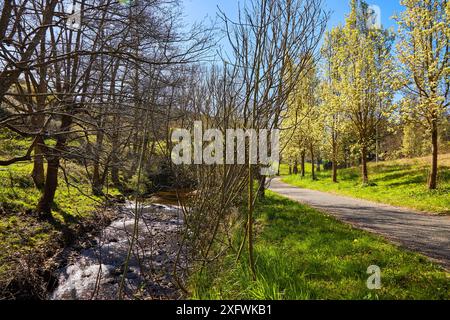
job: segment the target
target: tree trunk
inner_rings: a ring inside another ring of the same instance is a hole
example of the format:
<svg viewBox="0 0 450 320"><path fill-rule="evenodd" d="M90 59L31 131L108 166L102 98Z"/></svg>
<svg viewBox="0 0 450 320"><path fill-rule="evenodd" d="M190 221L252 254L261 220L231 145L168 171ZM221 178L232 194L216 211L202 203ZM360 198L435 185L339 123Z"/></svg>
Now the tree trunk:
<svg viewBox="0 0 450 320"><path fill-rule="evenodd" d="M54 149L47 152L51 153L46 156L47 160L47 171L45 185L43 194L37 206L37 212L46 216L50 216L55 194L57 188L58 182L58 173L60 161L61 152L63 152L66 146L67 137L67 133L69 130L72 123L72 119L71 116L62 116L61 120L60 133L62 133L58 136L56 145Z"/></svg>
<svg viewBox="0 0 450 320"><path fill-rule="evenodd" d="M258 196L260 199L264 199L265 197L265 192L266 176L262 175L261 174L259 181L259 189Z"/></svg>
<svg viewBox="0 0 450 320"><path fill-rule="evenodd" d="M431 139L432 137L432 159L431 170L429 178L429 184L428 186L430 190L434 190L437 189L438 164L438 131L436 121L433 121L432 126Z"/></svg>
<svg viewBox="0 0 450 320"><path fill-rule="evenodd" d="M369 180L368 178L367 159L367 148L364 144L361 149L361 158L362 176L362 180L363 184L368 184Z"/></svg>
<svg viewBox="0 0 450 320"><path fill-rule="evenodd" d="M333 183L337 183L337 145L336 141L333 137L332 150L332 179Z"/></svg>
<svg viewBox="0 0 450 320"><path fill-rule="evenodd" d="M281 176L280 171L281 167L282 166L278 165L277 176ZM280 161L279 164L281 164L283 159L282 158L281 153L279 157Z"/></svg>
<svg viewBox="0 0 450 320"><path fill-rule="evenodd" d="M37 137L37 140L35 145L34 150L33 169L31 175L35 185L39 190L43 190L45 183L44 162L43 151L41 145L43 144L43 140L41 137Z"/></svg>
<svg viewBox="0 0 450 320"><path fill-rule="evenodd" d="M44 127L45 116L42 112L45 110L46 102L46 94L48 91L48 86L46 81L47 75L47 67L42 66L39 70L40 81L37 87L37 91L41 94L36 97L36 114L32 116L31 120L33 127L36 131L41 131L45 129ZM34 147L34 151L33 170L31 175L37 189L43 190L45 183L44 160L43 152L45 147L45 142L42 136L40 135L36 137L36 143ZM42 41L40 47L39 63L44 63L46 53L44 40Z"/></svg>
<svg viewBox="0 0 450 320"><path fill-rule="evenodd" d="M293 170L293 174L296 175L297 175L299 171L298 168L298 162L296 159L294 162Z"/></svg>
<svg viewBox="0 0 450 320"><path fill-rule="evenodd" d="M319 157L317 160L317 172L320 172L321 170L321 160Z"/></svg>
<svg viewBox="0 0 450 320"><path fill-rule="evenodd" d="M305 177L306 174L305 169L305 160L306 154L305 150L302 150L301 157L301 176L304 177Z"/></svg>
<svg viewBox="0 0 450 320"><path fill-rule="evenodd" d="M111 178L113 185L117 187L120 186L119 174L119 170L117 165L115 163L111 168Z"/></svg>
<svg viewBox="0 0 450 320"><path fill-rule="evenodd" d="M102 149L103 145L103 140L104 136L102 132L98 132L97 134L97 138L96 145L94 152L94 165L93 172L92 187L92 191L94 195L99 196L103 195L103 182L101 178L100 169L100 153Z"/></svg>
<svg viewBox="0 0 450 320"><path fill-rule="evenodd" d="M312 143L310 147L311 163L311 178L312 180L316 180L315 170L315 166L314 161L315 160L314 153L314 149Z"/></svg>
<svg viewBox="0 0 450 320"><path fill-rule="evenodd" d="M348 159L348 156L347 151L345 151L344 158L344 167L347 168L348 168L348 161L349 163Z"/></svg>
<svg viewBox="0 0 450 320"><path fill-rule="evenodd" d="M45 215L51 215L51 210L54 200L55 193L57 188L58 180L58 172L60 160L59 156L52 156L47 158L47 171L45 184L44 188L44 192L38 204L37 209L37 213Z"/></svg>
<svg viewBox="0 0 450 320"><path fill-rule="evenodd" d="M98 162L96 160L94 163L93 175L92 182L92 193L96 196L101 196L102 194L103 184L102 186L100 175L100 166Z"/></svg>
<svg viewBox="0 0 450 320"><path fill-rule="evenodd" d="M337 164L335 160L333 160L332 165L332 181L333 183L337 183L338 182L337 177Z"/></svg>
<svg viewBox="0 0 450 320"><path fill-rule="evenodd" d="M292 167L293 166L289 165L289 175L292 175Z"/></svg>

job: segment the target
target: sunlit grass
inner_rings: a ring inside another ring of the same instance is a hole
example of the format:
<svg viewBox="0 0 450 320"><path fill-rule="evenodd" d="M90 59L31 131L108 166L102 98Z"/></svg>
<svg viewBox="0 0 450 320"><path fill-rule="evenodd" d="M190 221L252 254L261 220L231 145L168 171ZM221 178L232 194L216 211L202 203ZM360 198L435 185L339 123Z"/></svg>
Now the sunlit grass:
<svg viewBox="0 0 450 320"><path fill-rule="evenodd" d="M102 204L103 199L92 195L90 183L85 173L85 168L76 164L62 161L61 165L65 168L70 185L66 184L65 177L60 169L58 188L55 195L55 203L52 210L54 220L53 224L38 218L34 211L42 194L35 186L31 176L33 166L31 162L16 163L9 166L0 167L0 247L0 284L13 276L14 269L17 265L19 257L35 255L48 252L60 246L66 241L67 231L76 232L81 224L88 219L93 219L97 207ZM25 154L31 142L26 139L19 139L15 136L0 133L0 157L6 159ZM110 188L107 193L112 194L119 193L115 188Z"/></svg>
<svg viewBox="0 0 450 320"><path fill-rule="evenodd" d="M431 213L450 214L450 172L449 155L443 155L439 172L439 190L430 191L427 187L427 179L429 171L429 165L426 159L401 160L369 165L369 173L370 185L362 186L360 179L360 168L343 169L338 171L338 183L331 183L331 171L322 171L317 173L317 181L312 181L310 173L311 164L307 165L307 175L303 178L299 175L288 175L287 165L282 166L283 181L299 187L345 195L398 206L406 207Z"/></svg>
<svg viewBox="0 0 450 320"><path fill-rule="evenodd" d="M197 299L425 299L449 299L450 281L448 274L422 256L399 248L376 236L349 226L308 207L286 199L269 192L266 200L258 205L258 233L255 246L257 281L252 281L246 255L239 262L235 264L235 254L230 254L202 273L197 273L191 280L192 298ZM367 269L371 265L378 265L381 269L382 288L378 290L369 290L366 285L368 276Z"/></svg>

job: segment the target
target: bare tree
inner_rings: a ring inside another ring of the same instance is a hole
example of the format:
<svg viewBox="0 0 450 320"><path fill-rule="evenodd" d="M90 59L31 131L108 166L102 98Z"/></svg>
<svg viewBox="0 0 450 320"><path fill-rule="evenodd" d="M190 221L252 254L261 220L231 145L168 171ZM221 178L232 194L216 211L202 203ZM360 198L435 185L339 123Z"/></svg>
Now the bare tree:
<svg viewBox="0 0 450 320"><path fill-rule="evenodd" d="M232 21L222 11L221 16L224 23L227 37L232 48L231 59L225 58L238 68L238 81L242 84L239 93L242 101L239 105L239 110L243 125L246 129L275 129L279 127L283 111L290 93L296 84L304 75L308 65L315 55L317 46L326 27L327 15L322 9L320 0L308 1L285 0L281 1L269 0L253 1L239 11L238 21ZM253 215L255 199L253 182L255 178L255 167L249 164L248 171L248 191L246 232L251 270L254 278L256 277L253 252ZM260 194L264 194L265 177L260 177L259 184L261 189ZM285 81L289 75L291 81Z"/></svg>

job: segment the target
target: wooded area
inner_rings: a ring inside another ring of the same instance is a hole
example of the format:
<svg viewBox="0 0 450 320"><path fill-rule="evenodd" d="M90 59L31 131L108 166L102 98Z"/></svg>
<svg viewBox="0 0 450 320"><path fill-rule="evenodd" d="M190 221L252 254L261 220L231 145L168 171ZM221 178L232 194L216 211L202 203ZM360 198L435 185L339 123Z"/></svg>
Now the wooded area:
<svg viewBox="0 0 450 320"><path fill-rule="evenodd" d="M140 224L147 223L144 216L149 203L167 204L167 196L180 211L182 226L176 239L179 245L169 272L180 295L188 298L194 290L192 284L226 256L236 262L246 260L252 282L259 279L254 243L262 224L256 221L260 204L265 198L271 178L260 173L264 165L250 163L250 156L256 146L245 140L246 157L236 164L202 164L193 160L190 165L174 165L172 150L179 141L172 138L174 129L193 130L195 122L202 122L203 130L218 129L225 134L227 129L256 130L281 130L280 151L281 169L301 178L311 171L311 180L318 180L318 173L330 170L329 184L340 184L340 171L359 166L360 174L355 179L358 189L374 186L370 164L400 159L430 156L422 193L449 195L449 167L440 165L439 156L450 152L450 52L450 3L445 0L400 0L405 9L396 16L398 31L375 27L368 22L373 13L364 1L352 0L345 24L327 30L330 13L326 11L322 0L250 0L240 7L236 20L218 8L216 23L185 26L181 3L176 0L4 0L0 5L0 189L1 242L6 246L0 257L0 297L5 298L31 297L44 298L58 286L52 274L60 265L45 268L38 266L89 234L96 234L115 219L98 212L115 211L126 202L135 223L127 235L127 251L118 272L118 288L114 293L118 299L131 299L138 294L129 290L126 280L134 256L138 261L141 254L134 249L139 244L143 252L148 249L142 244ZM211 155L224 154L201 141L191 146ZM153 267L141 267L141 275L148 281L157 281ZM143 288L142 298L152 296ZM84 220L92 224L87 231Z"/></svg>

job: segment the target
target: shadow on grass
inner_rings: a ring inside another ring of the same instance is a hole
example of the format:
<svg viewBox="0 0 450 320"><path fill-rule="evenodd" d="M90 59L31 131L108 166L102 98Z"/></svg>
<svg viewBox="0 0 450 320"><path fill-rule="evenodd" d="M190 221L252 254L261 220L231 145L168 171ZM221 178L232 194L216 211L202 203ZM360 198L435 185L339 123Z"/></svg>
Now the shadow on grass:
<svg viewBox="0 0 450 320"><path fill-rule="evenodd" d="M39 216L39 220L49 223L55 231L61 232L62 238L66 245L73 243L77 236L77 233L81 230L76 230L83 227L82 218L71 214L60 208L55 202L52 207L52 212L57 212L62 218L62 220L55 218L54 214L42 214Z"/></svg>
<svg viewBox="0 0 450 320"><path fill-rule="evenodd" d="M427 180L426 175L416 170L410 170L406 171L402 171L385 175L372 179L372 181L376 181L381 182L387 186L403 186L413 184L425 184Z"/></svg>

